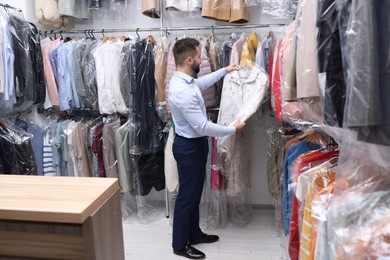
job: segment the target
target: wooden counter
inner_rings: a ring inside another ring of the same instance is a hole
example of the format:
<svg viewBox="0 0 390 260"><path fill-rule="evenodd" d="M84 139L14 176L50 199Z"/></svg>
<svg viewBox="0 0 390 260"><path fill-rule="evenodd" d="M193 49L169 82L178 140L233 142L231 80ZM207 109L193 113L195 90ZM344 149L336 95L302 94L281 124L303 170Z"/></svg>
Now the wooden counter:
<svg viewBox="0 0 390 260"><path fill-rule="evenodd" d="M120 193L117 179L109 178L52 177L9 175L0 175L0 259L99 259L106 260L111 259L120 260L124 259L123 237L120 202Z"/></svg>

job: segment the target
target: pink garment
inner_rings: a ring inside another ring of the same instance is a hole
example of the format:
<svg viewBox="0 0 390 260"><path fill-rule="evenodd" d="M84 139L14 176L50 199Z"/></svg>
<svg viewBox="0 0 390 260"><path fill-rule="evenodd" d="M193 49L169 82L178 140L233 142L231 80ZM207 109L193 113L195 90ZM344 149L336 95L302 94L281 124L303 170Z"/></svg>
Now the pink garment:
<svg viewBox="0 0 390 260"><path fill-rule="evenodd" d="M51 49L55 47L60 43L60 39L56 39L56 40L49 42L43 46L43 50L42 54L43 58L44 72L46 84L51 102L53 106L59 106L58 90L53 71L50 61L50 53Z"/></svg>
<svg viewBox="0 0 390 260"><path fill-rule="evenodd" d="M281 109L281 94L280 90L281 84L281 76L280 72L281 66L281 57L282 51L281 53L281 48L285 40L281 39L278 43L278 48L277 53L275 52L276 55L275 68L273 76L272 93L273 93L276 115L277 120L280 121L282 120Z"/></svg>
<svg viewBox="0 0 390 260"><path fill-rule="evenodd" d="M200 41L201 60L200 69L200 70L197 76L200 78L209 74L212 72L211 65L208 54L209 44L208 39L204 39ZM217 105L216 96L216 92L215 85L214 85L201 92L203 93L202 94L204 101L206 107L212 107Z"/></svg>
<svg viewBox="0 0 390 260"><path fill-rule="evenodd" d="M211 163L211 189L214 190L219 190L221 187L220 183L220 179L221 171L219 167L218 168L216 164L217 162L217 141L215 137L213 137L211 138L212 144Z"/></svg>
<svg viewBox="0 0 390 260"><path fill-rule="evenodd" d="M173 52L173 48L176 42L176 39L175 39L170 42L170 47L169 47L167 63L166 79L165 84L166 82L166 106L168 113L171 113L171 111L169 103L169 88L170 80L172 79L175 69L176 71L176 66Z"/></svg>

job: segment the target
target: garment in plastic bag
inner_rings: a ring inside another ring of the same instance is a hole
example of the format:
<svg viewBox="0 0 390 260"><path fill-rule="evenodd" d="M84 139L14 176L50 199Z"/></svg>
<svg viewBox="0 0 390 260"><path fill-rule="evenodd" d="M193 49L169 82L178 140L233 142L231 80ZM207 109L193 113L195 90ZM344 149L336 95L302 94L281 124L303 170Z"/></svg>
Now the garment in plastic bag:
<svg viewBox="0 0 390 260"><path fill-rule="evenodd" d="M120 85L120 76L119 72L121 61L121 51L124 44L123 42L113 42L109 41L99 46L93 54L95 60L96 76L97 84L98 88L99 110L101 114L112 114L117 112L119 113L126 114L128 110L127 109L126 104L122 95Z"/></svg>
<svg viewBox="0 0 390 260"><path fill-rule="evenodd" d="M198 74L197 73L198 78L202 78L202 77L211 73L212 71L211 65L208 54L209 46L210 48L208 39L203 39L200 41L201 61L199 68L200 70ZM215 85L213 85L206 89L206 90L202 91L202 94L206 108L211 107L213 107L217 105L216 91Z"/></svg>
<svg viewBox="0 0 390 260"><path fill-rule="evenodd" d="M200 11L202 7L202 3L201 0L191 0L187 1L173 0L165 0L165 5L164 5L167 10L175 11L188 12L196 12Z"/></svg>
<svg viewBox="0 0 390 260"><path fill-rule="evenodd" d="M157 111L156 100L156 87L154 75L155 67L153 49L153 43L144 40L136 42L136 66L136 83L132 84L131 95L132 102L131 117L131 131L133 131L132 135L130 149L132 154L145 154L157 152L163 150L163 142L164 138L163 133L163 123Z"/></svg>
<svg viewBox="0 0 390 260"><path fill-rule="evenodd" d="M34 41L32 37L32 30L30 25L23 19L17 16L9 15L9 26L11 34L13 46L13 50L15 57L14 65L15 87L16 102L15 109L21 111L28 109L36 101L37 93L37 82L35 79L36 76L33 65L33 53L36 49L37 45L31 45Z"/></svg>
<svg viewBox="0 0 390 260"><path fill-rule="evenodd" d="M169 192L177 192L179 188L179 183L178 170L177 163L173 155L172 149L175 135L174 131L174 127L172 126L169 131L169 133L165 148L164 164L165 178L166 188L167 188Z"/></svg>
<svg viewBox="0 0 390 260"><path fill-rule="evenodd" d="M35 14L37 18L37 22L45 26L57 28L66 27L69 21L68 17L59 15L58 5L58 1L56 0L36 0L35 3Z"/></svg>
<svg viewBox="0 0 390 260"><path fill-rule="evenodd" d="M334 193L326 216L327 240L320 242L328 246L327 250L319 253L328 257L328 259L358 259L362 256L366 256L370 259L377 259L389 257L389 245L386 233L387 227L382 223L388 223L390 196L388 188L390 184L390 165L388 155L390 151L388 146L384 146L365 143L357 140L357 134L347 130L340 148L341 152L337 169L337 176L334 189Z"/></svg>
<svg viewBox="0 0 390 260"><path fill-rule="evenodd" d="M321 76L320 84L322 103L324 114L324 119L325 123L334 126L342 127L346 90L345 82L343 77L344 73L342 61L340 36L338 14L337 6L335 0L320 0L318 4L317 26L318 30L317 41L319 72ZM321 77L325 77L324 81Z"/></svg>
<svg viewBox="0 0 390 260"><path fill-rule="evenodd" d="M119 182L122 193L131 191L133 188L133 176L131 170L131 158L129 150L130 128L130 121L127 121L126 123L119 127L115 133L115 146L117 163L118 173Z"/></svg>
<svg viewBox="0 0 390 260"><path fill-rule="evenodd" d="M273 16L276 18L288 18L294 16L296 13L299 0L261 0L263 8L263 13L266 14Z"/></svg>
<svg viewBox="0 0 390 260"><path fill-rule="evenodd" d="M88 5L88 1L74 0L58 0L58 6L59 14L62 16L70 16L81 20L85 20L89 19Z"/></svg>
<svg viewBox="0 0 390 260"><path fill-rule="evenodd" d="M126 0L110 0L110 10L113 12L113 16L116 21L120 21L126 19L126 14L128 3L128 1Z"/></svg>
<svg viewBox="0 0 390 260"><path fill-rule="evenodd" d="M88 41L85 48L84 54L82 58L82 73L84 84L86 91L86 104L90 106L92 109L97 111L99 107L98 102L98 94L95 69L95 60L93 54L94 50L96 50L98 43L95 41Z"/></svg>
<svg viewBox="0 0 390 260"><path fill-rule="evenodd" d="M14 126L13 127L7 126L2 123L0 125L0 147L1 151L0 156L1 164L3 169L3 173L7 174L26 175L37 175L37 169L36 162L34 154L32 147L32 135Z"/></svg>
<svg viewBox="0 0 390 260"><path fill-rule="evenodd" d="M212 151L213 147L213 143L211 137L209 140L209 151L206 167L206 174L199 210L200 226L207 229L212 228L216 228L225 227L227 223L228 214L227 209L227 202L226 191L212 188L212 180L213 165L212 167L213 153Z"/></svg>
<svg viewBox="0 0 390 260"><path fill-rule="evenodd" d="M339 18L340 33L342 44L343 65L345 73L345 77L347 89L344 118L344 127L352 128L357 130L359 134L359 140L386 145L390 145L390 115L387 101L390 96L390 92L388 87L390 83L389 68L390 52L389 35L390 29L388 11L390 7L388 2L381 3L374 1L338 1L340 11Z"/></svg>
<svg viewBox="0 0 390 260"><path fill-rule="evenodd" d="M151 18L160 18L161 13L160 8L160 0L141 0L141 2L140 4L138 0L138 9L140 9L142 10L142 14Z"/></svg>
<svg viewBox="0 0 390 260"><path fill-rule="evenodd" d="M309 117L310 121L318 123L323 123L323 118L319 99L320 95L318 76L318 66L317 47L316 34L317 8L318 4L317 1L303 0L301 8L297 15L298 16L299 32L297 35L297 51L296 62L297 84L297 97L304 109L304 113ZM300 55L304 53L306 55Z"/></svg>
<svg viewBox="0 0 390 260"><path fill-rule="evenodd" d="M103 7L103 1L105 0L88 0L88 9L91 10L101 10L99 9Z"/></svg>
<svg viewBox="0 0 390 260"><path fill-rule="evenodd" d="M224 21L232 23L245 23L249 21L250 14L250 10L248 4L250 4L250 1L242 0L212 0L210 1L206 0L202 0L202 17L216 20L220 21Z"/></svg>
<svg viewBox="0 0 390 260"><path fill-rule="evenodd" d="M118 171L115 147L115 133L120 126L120 121L119 119L109 123L104 124L102 140L103 142L104 165L105 169L106 177L117 178L118 178Z"/></svg>
<svg viewBox="0 0 390 260"><path fill-rule="evenodd" d="M268 189L272 197L276 199L280 198L281 190L281 178L283 175L283 158L284 156L282 146L282 135L281 130L278 126L267 130L267 134L269 138L268 144L267 157L267 173Z"/></svg>
<svg viewBox="0 0 390 260"><path fill-rule="evenodd" d="M255 67L250 71L242 70L238 71L234 71L225 76L220 109L218 119L218 124L225 125L229 125L233 124L235 120L245 121L256 112L262 101L268 87L268 78L265 72ZM245 176L246 174L247 165L245 162L248 157L245 151L248 144L248 140L244 134L234 136L222 137L218 139L218 149L220 154L224 154L222 164L223 173L228 177L227 195L233 196L243 191L248 184ZM239 74L243 75L246 73L251 73L244 80Z"/></svg>

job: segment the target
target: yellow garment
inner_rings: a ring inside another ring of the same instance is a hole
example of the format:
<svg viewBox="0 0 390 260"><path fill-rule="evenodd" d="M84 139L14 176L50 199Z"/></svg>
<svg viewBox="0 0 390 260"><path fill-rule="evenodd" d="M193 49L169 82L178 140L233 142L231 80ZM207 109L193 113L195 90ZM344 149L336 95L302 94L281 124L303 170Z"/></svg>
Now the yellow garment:
<svg viewBox="0 0 390 260"><path fill-rule="evenodd" d="M243 47L240 59L240 66L242 66L246 67L246 66L248 63L248 61L253 64L255 60L256 53L258 46L258 39L256 33L251 33L248 37L248 38Z"/></svg>
<svg viewBox="0 0 390 260"><path fill-rule="evenodd" d="M299 259L302 260L310 260L314 258L314 256L311 256L312 238L312 216L311 212L312 206L312 201L317 194L335 180L335 173L325 167L317 171L313 172L309 175L316 176L313 182L309 183L309 188L306 195L306 199L304 213L302 231L300 238Z"/></svg>

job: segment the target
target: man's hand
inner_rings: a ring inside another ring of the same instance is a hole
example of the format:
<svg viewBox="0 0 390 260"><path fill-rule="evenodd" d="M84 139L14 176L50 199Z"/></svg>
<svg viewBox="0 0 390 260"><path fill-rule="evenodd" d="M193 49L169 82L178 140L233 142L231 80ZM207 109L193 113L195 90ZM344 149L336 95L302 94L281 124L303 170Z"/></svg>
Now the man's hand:
<svg viewBox="0 0 390 260"><path fill-rule="evenodd" d="M241 133L245 130L246 126L247 125L243 122L239 120L237 120L234 124L235 129L236 127L236 132L234 133L238 134Z"/></svg>
<svg viewBox="0 0 390 260"><path fill-rule="evenodd" d="M226 72L229 73L232 71L237 70L241 69L240 68L240 66L236 64L230 64L229 66L225 67Z"/></svg>

